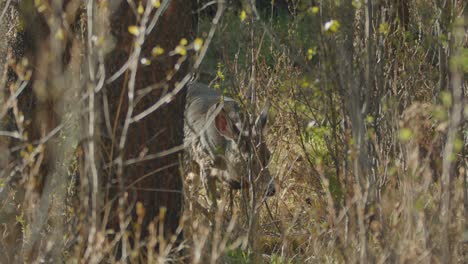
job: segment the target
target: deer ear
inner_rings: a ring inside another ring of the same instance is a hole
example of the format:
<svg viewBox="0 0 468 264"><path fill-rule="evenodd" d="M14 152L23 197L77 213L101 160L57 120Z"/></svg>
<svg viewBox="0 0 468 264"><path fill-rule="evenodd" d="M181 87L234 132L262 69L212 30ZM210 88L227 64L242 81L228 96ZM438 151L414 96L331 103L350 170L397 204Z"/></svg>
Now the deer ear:
<svg viewBox="0 0 468 264"><path fill-rule="evenodd" d="M221 110L215 118L215 126L219 133L227 138L235 140L234 139L234 133L232 125L223 108Z"/></svg>
<svg viewBox="0 0 468 264"><path fill-rule="evenodd" d="M255 122L255 128L260 132L263 134L265 134L267 126L266 125L268 117L269 107L270 109L270 102L267 98L267 100L260 114L257 118Z"/></svg>

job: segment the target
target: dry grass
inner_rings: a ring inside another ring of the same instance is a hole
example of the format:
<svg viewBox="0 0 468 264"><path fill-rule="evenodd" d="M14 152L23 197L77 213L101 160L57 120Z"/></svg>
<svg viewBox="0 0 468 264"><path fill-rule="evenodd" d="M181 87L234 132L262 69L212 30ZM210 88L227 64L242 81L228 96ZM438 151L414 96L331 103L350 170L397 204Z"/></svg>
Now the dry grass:
<svg viewBox="0 0 468 264"><path fill-rule="evenodd" d="M106 227L112 205L103 202L105 191L96 196L102 206L97 215L92 214L89 176L93 173L86 148L81 148L77 117L83 110L71 107L68 115L64 114L60 132L42 135L56 145L57 167L60 188L48 193L50 199L40 199L43 194L33 191L41 181L40 167L45 156L45 142L28 142L23 129L35 121L23 117L15 93L30 78L26 61L6 62L18 77L0 97L5 104L0 105L0 133L12 128L20 134L0 134L0 248L9 251L0 262L11 263L20 261L37 262L59 259L68 263L143 263L344 263L468 263L467 125L468 113L466 106L468 90L463 80L466 75L466 20L462 15L467 4L453 0L453 6L442 6L412 0L408 8L411 18L405 28L381 6L376 7L372 34L366 26L366 6L359 7L351 24L332 1L322 1L317 15L308 1L294 1L296 17L277 17L277 22L254 21L255 12L247 13L247 20L242 22L236 10L228 10L220 24L200 70L201 80L226 89L251 113L258 112L268 98L272 102L267 139L272 155L269 168L277 184L276 196L266 199L251 196L249 190L232 191L219 182L218 210L214 212L198 177L182 166L181 171L185 176L183 213L175 236L164 237L164 208L147 227L143 223L146 211L142 204L120 195L128 206L119 215L120 231ZM337 17L341 25L337 32L326 31L322 25ZM204 36L213 26L210 20L201 18L199 36ZM426 15L449 9L450 17L428 19ZM347 39L351 34L353 51L345 50ZM20 137L19 144L13 144L5 137ZM93 230L89 224L92 217L99 218ZM30 260L27 252L35 250L37 254ZM45 228L35 230L38 220ZM249 98L253 89L257 98ZM147 229L148 239L141 239ZM423 25L436 20L428 28ZM444 39L449 31L451 40ZM70 77L75 85L80 81ZM2 54L7 52L1 43ZM348 33L351 26L356 32Z"/></svg>

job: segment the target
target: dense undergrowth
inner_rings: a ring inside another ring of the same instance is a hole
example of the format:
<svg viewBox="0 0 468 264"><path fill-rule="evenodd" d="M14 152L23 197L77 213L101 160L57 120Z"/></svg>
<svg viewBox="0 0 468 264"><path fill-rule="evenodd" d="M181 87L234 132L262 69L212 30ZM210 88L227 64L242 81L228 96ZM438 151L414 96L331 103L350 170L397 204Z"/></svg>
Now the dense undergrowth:
<svg viewBox="0 0 468 264"><path fill-rule="evenodd" d="M242 102L253 88L261 102L269 99L272 103L268 137L273 156L270 165L279 187L277 195L266 200L261 210L255 249L229 251L227 259L234 263L251 263L253 259L271 263L326 263L355 262L386 263L446 262L461 263L466 261L467 241L466 216L466 150L466 108L458 122L455 104L465 104L466 86L452 78L463 78L462 65L468 63L466 59L450 57L451 64L443 74L439 52L467 50L466 32L455 33L462 20L454 14L461 14L466 6L456 1L447 29L452 38L449 42L443 33L434 33L439 18L435 15L441 6L416 0L408 4L406 18L391 17L397 6L374 6L371 29L366 26L367 10L360 1L355 1L355 20L346 20L334 2L323 2L319 7L300 0L290 6L291 15L283 13L267 14L259 21L239 18L239 12L226 13L219 33L207 58L202 72L223 72L200 78L227 89ZM450 133L454 133L452 150L448 157ZM347 50L345 37L352 38L352 50ZM324 26L330 21L337 24L337 30ZM441 88L441 77L452 85ZM455 89L459 89L463 98L457 98ZM254 105L258 111L261 103Z"/></svg>
<svg viewBox="0 0 468 264"><path fill-rule="evenodd" d="M247 3L235 5L230 2L222 15L201 67L196 72L198 80L221 90L238 101L247 115L255 116L267 101L271 102L268 124L267 143L272 154L268 167L276 182L276 195L268 198L252 195L251 190L232 191L220 182L217 211L211 211L210 202L199 178L182 165L180 170L184 177L182 218L174 236L164 237L165 208L146 227L143 222L147 207L136 201L125 201L126 207L117 213L120 231L108 228L112 205L127 199L130 187L110 199L109 191L118 180L113 179L99 188L102 208L91 210L91 183L90 150L86 148L89 138L80 138L81 115L90 114L80 107L70 108L55 134L46 135L47 140L56 136L56 161L67 187L62 193L52 193L47 219L40 219L45 228L40 232L33 228L34 207L42 194L33 192L41 178L41 164L45 156L43 142L22 141L14 147L1 139L11 135L0 129L0 151L5 150L15 157L7 162L0 157L0 227L0 249L15 243L24 251L33 232L39 232L37 262L47 260L58 240L64 250L59 252L59 258L68 263L163 262L223 263L466 263L468 259L468 160L467 87L464 80L468 72L468 46L466 8L464 1L327 1L282 1L278 9L254 8ZM12 127L21 132L32 122L23 116L15 98L0 113L3 123L13 122ZM207 39L213 27L212 3L199 10L196 34L198 41ZM17 82L9 87L12 95L28 80L27 61L9 63L19 77ZM115 157L110 153L96 151L96 160L112 157L109 163L102 162L103 171L109 170ZM185 38L171 56L195 49ZM157 47L151 51L155 58L169 52ZM94 217L100 225L95 229L90 228L88 220ZM135 160L146 158L149 149L143 148ZM139 4L135 6L136 13L143 17L144 8ZM57 219L65 219L60 232L54 232L58 224ZM131 34L138 35L138 28L128 28ZM140 100L149 92L136 93ZM183 53L181 64L190 60ZM82 91L85 103L90 94ZM141 239L144 233L149 234L147 241ZM4 115L11 119L3 122Z"/></svg>

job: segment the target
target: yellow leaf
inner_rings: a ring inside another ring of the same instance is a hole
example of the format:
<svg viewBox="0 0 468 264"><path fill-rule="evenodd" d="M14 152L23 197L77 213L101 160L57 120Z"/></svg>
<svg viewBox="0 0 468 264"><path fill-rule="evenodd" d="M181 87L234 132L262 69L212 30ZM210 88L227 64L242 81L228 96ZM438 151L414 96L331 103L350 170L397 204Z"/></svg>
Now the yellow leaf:
<svg viewBox="0 0 468 264"><path fill-rule="evenodd" d="M352 6L357 9L361 8L362 4L360 0L353 0L352 2Z"/></svg>
<svg viewBox="0 0 468 264"><path fill-rule="evenodd" d="M141 218L142 217L145 215L145 209L142 203L141 202L137 202L136 206L136 210L137 216Z"/></svg>
<svg viewBox="0 0 468 264"><path fill-rule="evenodd" d="M155 57L163 54L164 53L164 49L162 48L158 45L152 49L152 55Z"/></svg>
<svg viewBox="0 0 468 264"><path fill-rule="evenodd" d="M386 35L387 34L388 34L390 26L389 25L387 22L383 22L385 23L381 23L379 26L379 31L378 29L379 33Z"/></svg>
<svg viewBox="0 0 468 264"><path fill-rule="evenodd" d="M246 11L244 10L242 10L239 16L240 20L243 22L247 17Z"/></svg>
<svg viewBox="0 0 468 264"><path fill-rule="evenodd" d="M187 52L186 48L180 45L175 48L175 53L180 54L178 55L184 56L188 53Z"/></svg>
<svg viewBox="0 0 468 264"><path fill-rule="evenodd" d="M129 32L133 35L138 36L140 32L139 27L134 25L133 26L129 26L128 29Z"/></svg>
<svg viewBox="0 0 468 264"><path fill-rule="evenodd" d="M324 26L325 31L329 32L334 33L338 31L340 25L338 21L336 20L331 20L327 22L326 22Z"/></svg>
<svg viewBox="0 0 468 264"><path fill-rule="evenodd" d="M153 4L155 8L159 8L161 4L160 0L153 0Z"/></svg>
<svg viewBox="0 0 468 264"><path fill-rule="evenodd" d="M314 57L313 56L315 53L314 49L310 48L309 48L307 52L307 56L308 60L310 60Z"/></svg>
<svg viewBox="0 0 468 264"><path fill-rule="evenodd" d="M194 49L195 51L199 51L202 48L203 44L203 39L199 38L196 38L194 41L193 46L194 44Z"/></svg>
<svg viewBox="0 0 468 264"><path fill-rule="evenodd" d="M144 13L144 9L141 3L142 2L140 2L137 10L139 14L143 14Z"/></svg>
<svg viewBox="0 0 468 264"><path fill-rule="evenodd" d="M180 41L180 45L185 46L189 43L188 42L186 38L182 38Z"/></svg>

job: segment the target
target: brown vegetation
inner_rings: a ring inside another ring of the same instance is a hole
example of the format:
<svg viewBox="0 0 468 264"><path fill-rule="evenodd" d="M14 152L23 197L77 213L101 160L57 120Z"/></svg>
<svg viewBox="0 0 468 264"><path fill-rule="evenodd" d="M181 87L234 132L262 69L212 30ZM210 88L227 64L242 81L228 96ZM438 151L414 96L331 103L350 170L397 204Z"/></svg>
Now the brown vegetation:
<svg viewBox="0 0 468 264"><path fill-rule="evenodd" d="M0 6L0 100L0 263L32 262L109 263L119 262L266 263L464 263L468 261L468 216L467 101L468 43L465 1L274 1L227 3L220 1L86 1L6 0ZM253 120L267 100L271 102L267 144L272 153L268 168L276 183L276 196L265 199L255 194L255 184L236 192L219 182L216 208L182 162L185 86L193 76L236 99L245 115Z"/></svg>

